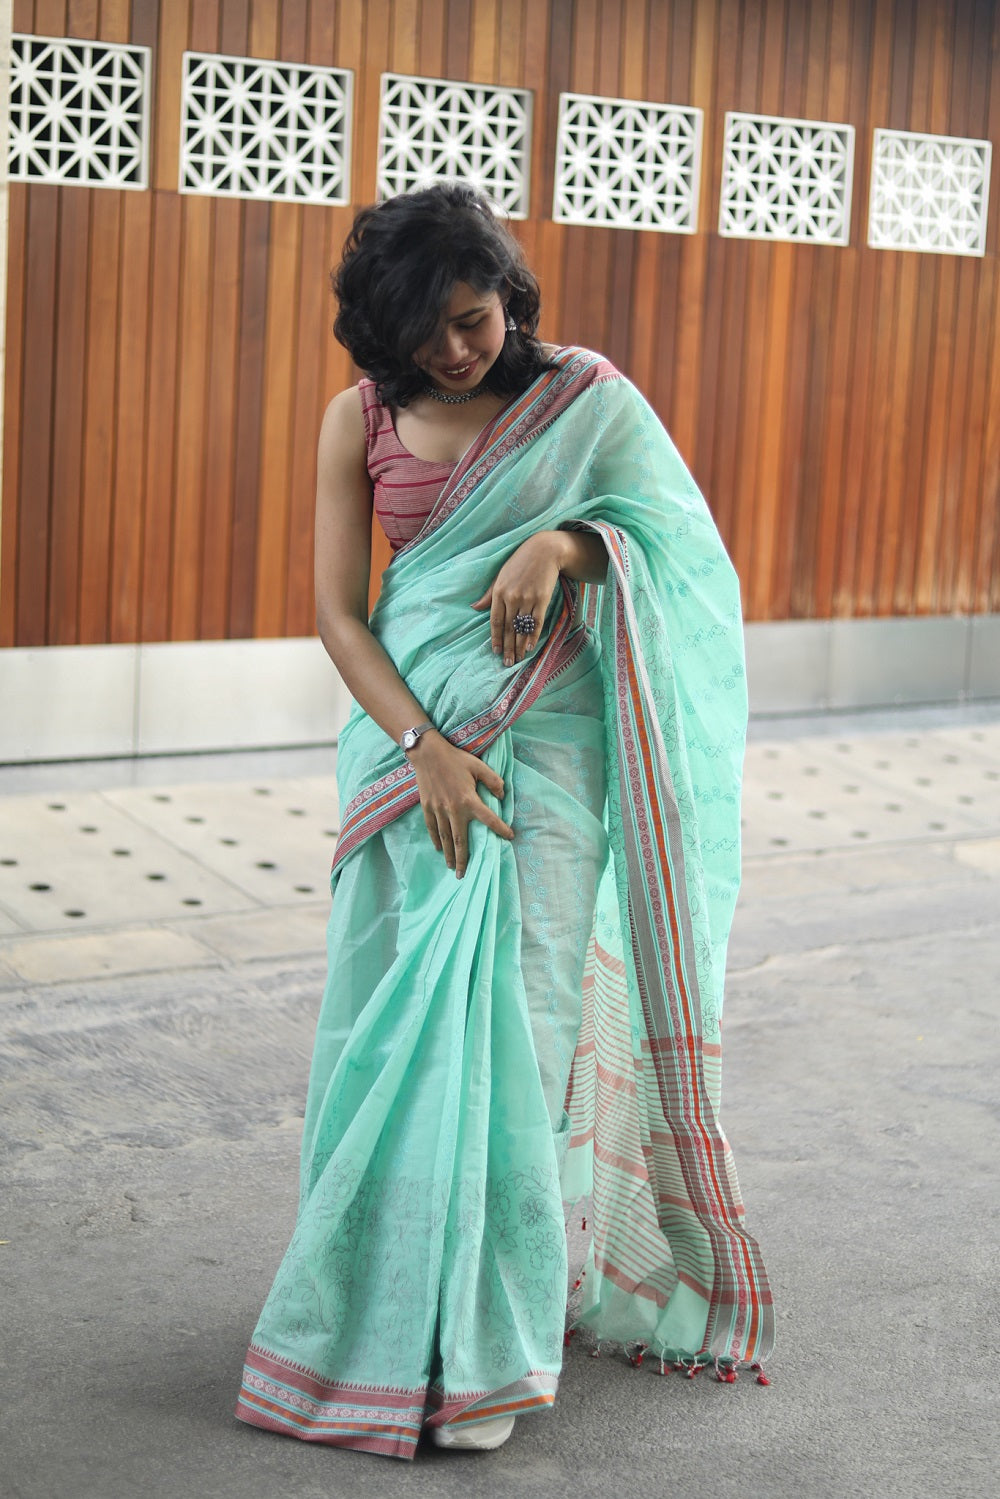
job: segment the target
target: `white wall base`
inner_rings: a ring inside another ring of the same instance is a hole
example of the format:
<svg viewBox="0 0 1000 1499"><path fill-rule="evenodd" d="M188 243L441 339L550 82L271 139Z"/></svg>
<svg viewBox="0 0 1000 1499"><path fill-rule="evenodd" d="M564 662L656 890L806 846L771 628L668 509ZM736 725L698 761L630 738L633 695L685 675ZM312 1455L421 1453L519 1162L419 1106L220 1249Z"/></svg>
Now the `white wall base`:
<svg viewBox="0 0 1000 1499"><path fill-rule="evenodd" d="M1000 614L973 616L943 616L760 623L747 626L747 663L751 713L761 715L827 710L846 711L858 709L1000 698Z"/></svg>
<svg viewBox="0 0 1000 1499"><path fill-rule="evenodd" d="M0 763L110 758L334 743L346 717L350 697L317 638L0 650ZM760 715L1000 699L1000 615L983 616L766 623L747 626L747 645L751 712Z"/></svg>
<svg viewBox="0 0 1000 1499"><path fill-rule="evenodd" d="M0 763L19 763L43 760L100 758L329 743L335 741L349 709L350 698L318 639L302 639L11 649L0 652Z"/></svg>

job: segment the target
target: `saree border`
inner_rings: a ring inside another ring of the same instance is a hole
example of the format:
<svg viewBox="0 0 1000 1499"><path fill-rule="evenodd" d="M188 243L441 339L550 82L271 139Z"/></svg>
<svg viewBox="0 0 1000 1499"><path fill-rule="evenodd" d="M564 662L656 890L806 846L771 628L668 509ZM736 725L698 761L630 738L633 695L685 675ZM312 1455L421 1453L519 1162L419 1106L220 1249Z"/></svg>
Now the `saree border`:
<svg viewBox="0 0 1000 1499"><path fill-rule="evenodd" d="M670 1130L693 1212L709 1235L715 1268L701 1353L724 1358L762 1360L772 1349L774 1336L772 1295L759 1246L740 1221L744 1210L730 1178L727 1142L714 1114L704 1075L703 1056L709 1048L703 1036L700 992L689 909L678 893L686 890L683 832L667 751L655 713L629 588L628 542L624 531L599 521L584 524L604 540L615 581L613 628L619 776L623 803L634 815L623 817L627 882L628 935L649 1046L648 1053L664 1120Z"/></svg>
<svg viewBox="0 0 1000 1499"><path fill-rule="evenodd" d="M409 1387L367 1385L327 1379L315 1371L252 1343L246 1356L236 1415L244 1423L303 1440L412 1460L424 1428L461 1424L506 1415L519 1415L551 1407L558 1389L558 1376L546 1370L531 1370L499 1389L479 1389L447 1394L438 1382Z"/></svg>

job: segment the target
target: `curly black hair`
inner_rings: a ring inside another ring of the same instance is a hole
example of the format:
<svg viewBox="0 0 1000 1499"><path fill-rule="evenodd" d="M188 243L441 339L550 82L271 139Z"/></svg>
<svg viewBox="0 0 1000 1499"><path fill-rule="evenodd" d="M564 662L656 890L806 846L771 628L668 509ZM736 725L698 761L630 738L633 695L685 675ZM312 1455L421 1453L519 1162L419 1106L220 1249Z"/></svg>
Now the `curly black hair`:
<svg viewBox="0 0 1000 1499"><path fill-rule="evenodd" d="M522 392L543 370L553 367L536 336L540 304L539 290L515 239L494 214L486 199L464 184L441 184L424 190L400 195L359 211L345 244L341 262L330 278L339 306L333 331L357 364L375 383L380 402L402 408L426 389L427 377L414 362L414 353L434 336L455 285L465 282L481 294L497 292L516 327L505 338L502 351L483 379L485 387L505 397Z"/></svg>

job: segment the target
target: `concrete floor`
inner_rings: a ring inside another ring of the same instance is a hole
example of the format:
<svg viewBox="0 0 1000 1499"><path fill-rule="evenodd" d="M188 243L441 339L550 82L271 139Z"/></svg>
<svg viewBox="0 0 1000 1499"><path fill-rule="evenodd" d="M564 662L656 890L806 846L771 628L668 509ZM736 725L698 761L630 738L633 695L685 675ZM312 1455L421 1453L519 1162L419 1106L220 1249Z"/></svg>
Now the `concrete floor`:
<svg viewBox="0 0 1000 1499"><path fill-rule="evenodd" d="M231 1415L243 1349L292 1223L299 1128L314 1017L322 985L326 873L337 824L329 752L0 770L0 1126L5 1184L0 1231L0 1496L4 1499L311 1499L334 1494L599 1496L648 1490L787 1499L942 1494L974 1499L994 1493L998 1437L996 1252L1000 937L1000 704L976 708L756 723L747 762L745 886L732 942L726 1037L725 1121L774 1286L781 1335L770 1388L684 1380L571 1348L555 1411L522 1422L504 1449L482 1457L423 1451L413 1465L301 1444L243 1427Z"/></svg>

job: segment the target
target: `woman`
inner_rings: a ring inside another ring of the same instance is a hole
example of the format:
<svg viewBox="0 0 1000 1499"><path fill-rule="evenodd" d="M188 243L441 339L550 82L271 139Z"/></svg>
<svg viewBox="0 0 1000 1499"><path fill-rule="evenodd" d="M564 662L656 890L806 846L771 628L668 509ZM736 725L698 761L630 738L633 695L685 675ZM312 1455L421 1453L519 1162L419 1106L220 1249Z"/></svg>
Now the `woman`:
<svg viewBox="0 0 1000 1499"><path fill-rule="evenodd" d="M738 585L706 507L654 413L599 355L537 343L538 291L513 239L469 188L442 185L360 213L334 281L340 307L335 330L367 377L330 403L320 436L316 572L319 632L356 701L337 750L342 826L334 864L327 982L308 1093L298 1222L248 1352L238 1413L246 1421L309 1439L410 1458L425 1426L439 1446L498 1447L518 1414L552 1404L561 1365L567 1277L564 1207L587 1200L592 1236L575 1323L693 1371L710 1360L724 1379L771 1348L770 1294L756 1244L742 1228L738 1187L717 1115L722 975L739 870L739 785L746 714ZM371 619L366 610L372 503L395 551Z"/></svg>

